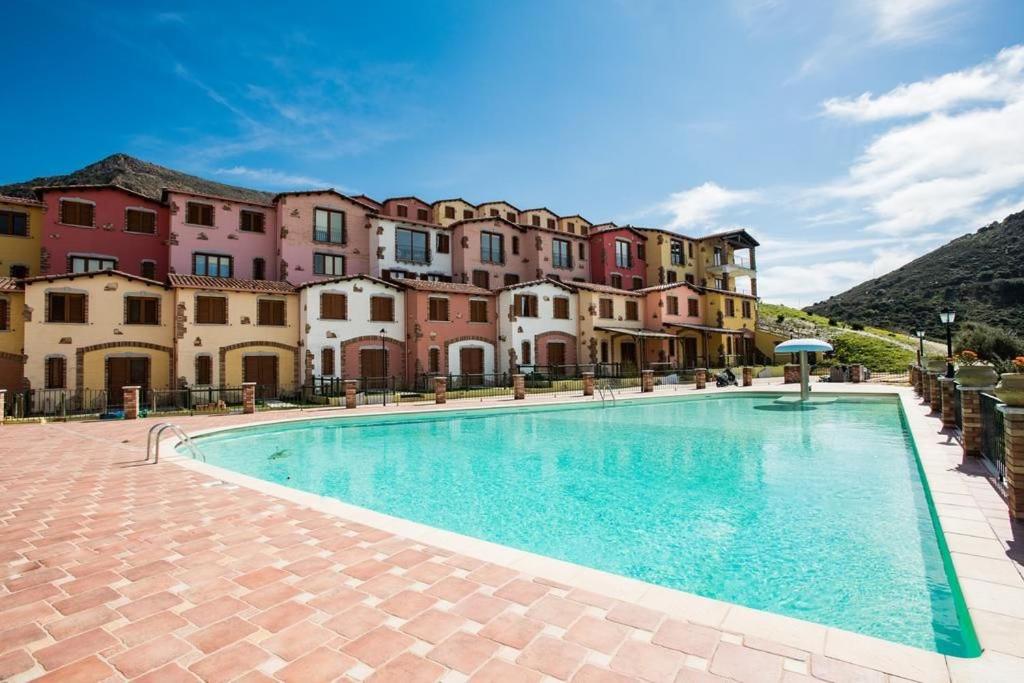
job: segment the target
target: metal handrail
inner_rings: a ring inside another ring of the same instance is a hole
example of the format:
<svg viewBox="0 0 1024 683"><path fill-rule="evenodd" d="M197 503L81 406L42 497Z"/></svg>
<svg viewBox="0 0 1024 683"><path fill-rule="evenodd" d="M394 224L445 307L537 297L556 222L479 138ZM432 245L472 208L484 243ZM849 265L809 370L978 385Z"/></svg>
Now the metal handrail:
<svg viewBox="0 0 1024 683"><path fill-rule="evenodd" d="M602 401L602 407L604 407L606 399L605 391L611 399L613 406L616 405L616 397L612 388L609 382L604 381L598 383L597 387L598 393Z"/></svg>
<svg viewBox="0 0 1024 683"><path fill-rule="evenodd" d="M189 435L184 432L178 425L171 423L165 422L154 425L149 431L147 438L147 448L145 461L149 461L152 452L154 464L158 463L160 450L160 437L165 430L170 429L174 435L178 437L190 450L193 459L200 459L204 462L207 461L205 455L194 443ZM154 437L154 431L156 435L155 440L155 451L153 447Z"/></svg>

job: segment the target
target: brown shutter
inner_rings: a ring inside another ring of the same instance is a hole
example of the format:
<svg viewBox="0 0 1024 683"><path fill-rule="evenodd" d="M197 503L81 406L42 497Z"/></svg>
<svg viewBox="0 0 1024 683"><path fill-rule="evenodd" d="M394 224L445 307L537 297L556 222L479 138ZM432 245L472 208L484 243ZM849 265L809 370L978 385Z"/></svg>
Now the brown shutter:
<svg viewBox="0 0 1024 683"><path fill-rule="evenodd" d="M68 322L85 323L85 295L76 294L69 296L68 318Z"/></svg>
<svg viewBox="0 0 1024 683"><path fill-rule="evenodd" d="M7 300L0 300L0 330L7 330L9 326L9 305Z"/></svg>

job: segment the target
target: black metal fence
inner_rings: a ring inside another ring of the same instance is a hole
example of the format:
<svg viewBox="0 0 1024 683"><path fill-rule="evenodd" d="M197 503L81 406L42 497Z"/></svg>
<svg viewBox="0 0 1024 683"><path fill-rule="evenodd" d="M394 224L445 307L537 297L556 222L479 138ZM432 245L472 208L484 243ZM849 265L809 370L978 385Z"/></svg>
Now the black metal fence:
<svg viewBox="0 0 1024 683"><path fill-rule="evenodd" d="M106 390L85 390L77 391L62 389L26 389L7 393L6 402L6 418L13 420L35 418L61 419L71 417L104 414L108 408L108 398Z"/></svg>
<svg viewBox="0 0 1024 683"><path fill-rule="evenodd" d="M980 397L981 427L981 447L982 455L991 465L1000 483L1005 481L1005 453L1004 430L1004 415L998 408L1002 403L998 398L990 394L982 393Z"/></svg>

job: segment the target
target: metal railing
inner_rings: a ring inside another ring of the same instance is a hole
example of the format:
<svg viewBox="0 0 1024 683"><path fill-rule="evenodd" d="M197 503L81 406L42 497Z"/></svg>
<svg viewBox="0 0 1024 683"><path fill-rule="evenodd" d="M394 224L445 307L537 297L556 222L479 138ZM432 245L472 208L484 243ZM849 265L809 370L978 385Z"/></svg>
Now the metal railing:
<svg viewBox="0 0 1024 683"><path fill-rule="evenodd" d="M106 413L108 408L108 398L106 390L85 390L77 391L65 389L26 389L7 393L7 417L14 420L44 417L49 418L66 418L71 416L96 415Z"/></svg>
<svg viewBox="0 0 1024 683"><path fill-rule="evenodd" d="M1000 484L1005 482L1005 467L1004 414L998 409L1002 402L996 397L986 393L981 393L980 398L981 428L981 450L983 458L990 464Z"/></svg>

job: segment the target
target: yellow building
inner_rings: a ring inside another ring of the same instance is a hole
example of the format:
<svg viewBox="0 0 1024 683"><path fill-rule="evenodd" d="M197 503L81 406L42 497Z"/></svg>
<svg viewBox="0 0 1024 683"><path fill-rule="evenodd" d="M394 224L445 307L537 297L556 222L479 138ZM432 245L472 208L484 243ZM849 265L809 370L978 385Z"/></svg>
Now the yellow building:
<svg viewBox="0 0 1024 683"><path fill-rule="evenodd" d="M460 198L455 198L451 199L436 201L431 206L435 223L446 227L458 221L473 219L477 217L477 213L476 206Z"/></svg>
<svg viewBox="0 0 1024 683"><path fill-rule="evenodd" d="M25 378L32 389L63 393L77 401L76 408L121 405L124 386L141 385L145 397L150 390L164 390L174 386L175 369L172 338L173 309L167 286L159 282L111 270L84 273L34 277L25 281L24 330L26 351ZM38 400L53 398L46 392L36 392Z"/></svg>
<svg viewBox="0 0 1024 683"><path fill-rule="evenodd" d="M571 234L578 234L583 236L587 236L592 226L592 223L580 215L576 214L571 216L558 217L558 229L563 232L567 232Z"/></svg>
<svg viewBox="0 0 1024 683"><path fill-rule="evenodd" d="M570 284L578 293L579 326L577 335L579 346L578 363L595 365L598 374L613 374L617 372L633 372L649 367L668 356L669 344L675 342L675 334L656 329L646 329L645 292L625 290L599 284L574 282Z"/></svg>
<svg viewBox="0 0 1024 683"><path fill-rule="evenodd" d="M705 288L704 293L706 315L705 324L710 329L706 338L708 355L711 364L716 367L733 366L753 363L756 349L755 343L756 329L757 303L756 297L736 292Z"/></svg>
<svg viewBox="0 0 1024 683"><path fill-rule="evenodd" d="M635 228L647 237L645 256L647 266L646 281L649 286L654 286L679 282L688 282L692 284L699 284L701 271L697 257L698 249L698 241L680 234L656 228Z"/></svg>
<svg viewBox="0 0 1024 683"><path fill-rule="evenodd" d="M0 196L0 277L24 278L39 273L40 257L44 204L34 200L4 196Z"/></svg>
<svg viewBox="0 0 1024 683"><path fill-rule="evenodd" d="M181 386L196 387L218 386L238 387L244 382L257 382L257 396L268 398L297 391L300 386L300 330L299 298L294 288L286 282L251 280L172 274L169 278L173 289L176 318L174 341L177 352L179 382Z"/></svg>
<svg viewBox="0 0 1024 683"><path fill-rule="evenodd" d="M24 326L23 322L24 294L20 282L12 278L0 277L0 389L14 391L23 388L24 356Z"/></svg>

